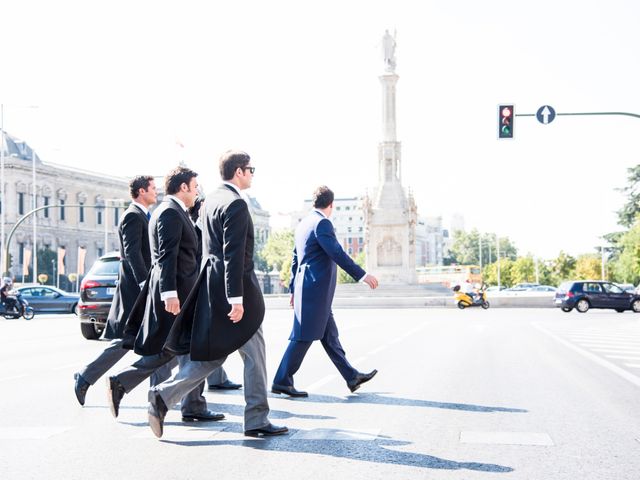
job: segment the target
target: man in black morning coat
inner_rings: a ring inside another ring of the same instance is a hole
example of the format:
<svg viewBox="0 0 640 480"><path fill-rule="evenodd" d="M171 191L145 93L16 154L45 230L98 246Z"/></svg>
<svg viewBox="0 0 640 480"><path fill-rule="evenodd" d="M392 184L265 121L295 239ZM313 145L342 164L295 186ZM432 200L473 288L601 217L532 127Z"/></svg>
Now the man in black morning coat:
<svg viewBox="0 0 640 480"><path fill-rule="evenodd" d="M176 317L197 279L199 267L198 256L198 237L187 211L194 203L198 193L197 173L185 167L176 167L165 178L165 199L151 215L149 237L153 264L147 281L127 321L124 334L124 346L135 350L142 358L116 375L109 377L109 393L108 398L113 416L117 417L122 397L151 375L157 369L171 362L174 358L173 354L161 350ZM203 382L186 393L181 406L183 421L202 421L221 420L224 416L209 411L202 393L204 386ZM179 363L186 359L180 357Z"/></svg>
<svg viewBox="0 0 640 480"><path fill-rule="evenodd" d="M265 311L264 300L254 270L254 229L247 203L239 192L250 187L255 169L250 163L250 156L243 152L229 151L222 155L219 165L223 183L206 197L202 218L203 236L203 267L195 288L174 325L164 349L181 354L190 352L190 358L172 378L151 389L150 394L149 418L150 426L156 436L162 437L164 419L167 411L222 363L231 352L238 350L244 363L244 392L246 405L244 415L245 436L267 436L287 433L288 429L270 424L268 417L267 385L265 347L261 326Z"/></svg>
<svg viewBox="0 0 640 480"><path fill-rule="evenodd" d="M153 176L135 176L129 184L132 201L122 217L118 226L120 253L119 280L108 317L104 338L112 340L108 347L94 360L74 375L75 379L75 394L80 404L84 405L87 390L92 385L120 360L129 351L122 348L122 339L125 322L147 277L151 263L148 229L150 213L148 209L156 203L157 193ZM171 374L169 368L162 377L156 378L154 384L161 382Z"/></svg>

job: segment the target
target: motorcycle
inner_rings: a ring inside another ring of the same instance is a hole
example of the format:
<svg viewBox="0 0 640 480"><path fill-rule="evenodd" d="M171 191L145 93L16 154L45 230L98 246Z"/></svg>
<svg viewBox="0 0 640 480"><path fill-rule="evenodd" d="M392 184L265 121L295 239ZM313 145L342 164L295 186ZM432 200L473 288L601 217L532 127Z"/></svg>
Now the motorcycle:
<svg viewBox="0 0 640 480"><path fill-rule="evenodd" d="M490 305L486 298L486 292L484 288L482 288L478 291L477 295L473 296L461 291L460 286L456 285L453 289L454 295L454 300L459 309L464 309L468 307L481 307L484 309L488 309Z"/></svg>
<svg viewBox="0 0 640 480"><path fill-rule="evenodd" d="M6 307L8 306L0 301L0 315L7 319L17 319L22 317L26 320L30 320L34 318L35 313L33 307L29 306L27 301L23 299L19 293L16 297L17 303L15 307Z"/></svg>

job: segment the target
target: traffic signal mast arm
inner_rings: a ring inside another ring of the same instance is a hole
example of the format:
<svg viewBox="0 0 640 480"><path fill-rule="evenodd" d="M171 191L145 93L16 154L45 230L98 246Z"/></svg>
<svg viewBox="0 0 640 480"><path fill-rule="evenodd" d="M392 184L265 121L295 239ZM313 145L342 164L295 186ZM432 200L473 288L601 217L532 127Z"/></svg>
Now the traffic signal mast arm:
<svg viewBox="0 0 640 480"><path fill-rule="evenodd" d="M607 115L616 115L629 116L637 118L640 118L640 114L631 113L627 112L579 112L575 113L556 113L557 116L584 116ZM516 117L534 117L537 115L534 113L530 114L515 114Z"/></svg>

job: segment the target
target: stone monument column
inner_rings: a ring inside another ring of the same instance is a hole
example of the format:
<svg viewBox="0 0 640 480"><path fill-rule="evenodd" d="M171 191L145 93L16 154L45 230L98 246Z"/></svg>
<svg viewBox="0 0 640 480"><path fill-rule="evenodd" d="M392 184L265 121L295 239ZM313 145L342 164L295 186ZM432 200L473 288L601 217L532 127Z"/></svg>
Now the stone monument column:
<svg viewBox="0 0 640 480"><path fill-rule="evenodd" d="M381 283L394 284L409 284L416 283L415 261L415 227L417 219L417 208L412 195L407 196L401 183L401 143L397 140L396 127L396 87L399 77L395 72L396 63L395 54L396 41L386 30L382 42L385 73L379 77L382 87L382 140L378 146L378 184L372 198L366 197L364 207L366 231L365 249L367 261L367 270L378 277Z"/></svg>

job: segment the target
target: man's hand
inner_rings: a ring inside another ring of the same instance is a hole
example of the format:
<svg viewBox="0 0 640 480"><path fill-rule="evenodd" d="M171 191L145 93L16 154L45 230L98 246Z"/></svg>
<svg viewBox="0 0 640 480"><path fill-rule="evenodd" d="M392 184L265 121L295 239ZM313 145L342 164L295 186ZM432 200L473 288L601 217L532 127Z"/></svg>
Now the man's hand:
<svg viewBox="0 0 640 480"><path fill-rule="evenodd" d="M290 299L290 307L293 308L294 306L294 294L291 294Z"/></svg>
<svg viewBox="0 0 640 480"><path fill-rule="evenodd" d="M168 298L164 301L165 305L165 310L170 313L177 316L180 311L180 302L178 298L176 297L171 297L173 298Z"/></svg>
<svg viewBox="0 0 640 480"><path fill-rule="evenodd" d="M378 284L378 280L373 275L367 274L363 280L371 289L373 289L377 288Z"/></svg>
<svg viewBox="0 0 640 480"><path fill-rule="evenodd" d="M244 311L243 305L241 304L232 304L232 306L231 310L228 315L230 319L233 323L237 323L242 319Z"/></svg>

